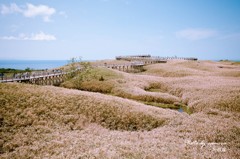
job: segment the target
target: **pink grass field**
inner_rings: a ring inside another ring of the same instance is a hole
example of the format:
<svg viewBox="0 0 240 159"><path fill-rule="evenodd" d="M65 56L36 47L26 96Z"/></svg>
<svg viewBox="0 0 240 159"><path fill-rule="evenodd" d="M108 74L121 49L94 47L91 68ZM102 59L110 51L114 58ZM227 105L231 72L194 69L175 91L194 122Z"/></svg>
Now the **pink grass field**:
<svg viewBox="0 0 240 159"><path fill-rule="evenodd" d="M105 81L94 83L94 79L81 84L83 90L75 89L74 81L68 81L61 86L66 88L50 86L41 86L17 83L0 84L0 158L96 158L105 159L134 158L138 159L179 158L185 159L194 158L221 158L238 159L240 154L240 65L230 62L192 61L170 61L164 64L156 64L145 66L146 71L133 74L107 69L108 75L104 76ZM144 104L144 102L154 102L166 104L182 103L192 109L193 113L189 114L170 109L165 109Z"/></svg>

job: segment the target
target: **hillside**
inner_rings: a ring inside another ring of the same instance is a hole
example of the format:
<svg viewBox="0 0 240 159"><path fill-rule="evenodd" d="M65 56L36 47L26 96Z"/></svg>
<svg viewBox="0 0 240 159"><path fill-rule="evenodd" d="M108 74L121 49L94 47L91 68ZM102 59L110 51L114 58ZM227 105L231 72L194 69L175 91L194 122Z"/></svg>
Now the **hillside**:
<svg viewBox="0 0 240 159"><path fill-rule="evenodd" d="M240 154L239 150L240 144L240 113L240 66L227 62L218 62L202 61L198 62L180 61L172 61L165 64L157 64L145 66L145 72L132 74L104 68L92 69L87 76L80 75L61 84L65 88L50 86L41 86L16 83L0 84L0 158L237 158ZM191 113L180 112L174 109L162 109L180 105L191 109Z"/></svg>

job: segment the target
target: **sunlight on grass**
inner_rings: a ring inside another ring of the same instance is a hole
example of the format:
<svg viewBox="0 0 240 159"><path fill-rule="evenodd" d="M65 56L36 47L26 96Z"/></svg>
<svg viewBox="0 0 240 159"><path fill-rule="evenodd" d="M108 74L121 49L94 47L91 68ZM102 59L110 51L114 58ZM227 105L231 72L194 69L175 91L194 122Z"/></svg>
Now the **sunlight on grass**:
<svg viewBox="0 0 240 159"><path fill-rule="evenodd" d="M94 68L61 84L66 88L47 86L40 86L16 83L0 84L0 157L5 158L148 158L174 158L176 154L183 158L194 158L197 150L202 150L197 154L202 158L236 158L239 154L239 103L239 91L240 85L238 77L239 72L238 66L226 63L206 62L201 61L196 63L179 61L158 65L146 66L148 70L144 73L132 74L104 68ZM202 148L196 145L187 145L186 141L199 143L203 141L210 144L220 142L227 143L221 150L226 148L226 152L217 152L207 146ZM162 71L167 70L167 75ZM151 68L155 70L151 74Z"/></svg>

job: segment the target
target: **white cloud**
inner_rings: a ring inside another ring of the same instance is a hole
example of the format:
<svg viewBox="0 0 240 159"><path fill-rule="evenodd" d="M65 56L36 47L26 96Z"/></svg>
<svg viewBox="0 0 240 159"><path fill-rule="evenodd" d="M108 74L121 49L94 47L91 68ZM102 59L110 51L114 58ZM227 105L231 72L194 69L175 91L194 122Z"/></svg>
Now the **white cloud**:
<svg viewBox="0 0 240 159"><path fill-rule="evenodd" d="M24 16L28 18L36 17L39 16L43 18L43 21L47 22L51 21L50 18L52 15L56 13L56 11L55 9L45 5L35 5L28 3L25 6L19 7L17 4L13 3L9 5L11 6L2 5L1 8L1 14L5 14L20 13Z"/></svg>
<svg viewBox="0 0 240 159"><path fill-rule="evenodd" d="M0 38L0 39L5 40L23 40L38 41L49 41L56 40L56 37L54 35L46 34L44 32L40 32L36 34L27 35L22 33L17 36L5 36Z"/></svg>
<svg viewBox="0 0 240 159"><path fill-rule="evenodd" d="M18 40L18 37L10 36L5 36L0 38L3 40Z"/></svg>
<svg viewBox="0 0 240 159"><path fill-rule="evenodd" d="M14 3L10 4L9 6L3 5L1 7L1 14L5 14L18 13L19 12L20 13L23 11Z"/></svg>
<svg viewBox="0 0 240 159"><path fill-rule="evenodd" d="M32 35L31 40L48 40L46 41L56 40L56 37L54 35L46 34L42 32L39 33L34 35Z"/></svg>
<svg viewBox="0 0 240 159"><path fill-rule="evenodd" d="M57 11L53 8L51 8L45 5L41 5L35 6L31 4L27 4L27 9L23 11L23 15L26 17L32 17L41 16L45 22L51 21L50 20L51 15L52 15Z"/></svg>
<svg viewBox="0 0 240 159"><path fill-rule="evenodd" d="M176 34L177 37L184 38L190 40L198 40L205 39L213 37L217 35L217 31L208 29L187 29L179 31Z"/></svg>

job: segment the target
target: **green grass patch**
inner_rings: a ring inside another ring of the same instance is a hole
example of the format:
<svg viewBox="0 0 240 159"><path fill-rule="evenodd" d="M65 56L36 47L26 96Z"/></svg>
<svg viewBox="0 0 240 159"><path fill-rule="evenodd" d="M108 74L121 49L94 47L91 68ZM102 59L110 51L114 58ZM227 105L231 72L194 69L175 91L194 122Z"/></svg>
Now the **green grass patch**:
<svg viewBox="0 0 240 159"><path fill-rule="evenodd" d="M111 70L106 68L90 68L90 69L83 71L76 75L75 77L68 80L60 85L66 88L70 88L88 91L106 93L111 93L111 91L113 88L115 84L114 79L117 79L123 77L119 74L118 74Z"/></svg>
<svg viewBox="0 0 240 159"><path fill-rule="evenodd" d="M147 91L152 92L162 92L162 90L161 89L153 88L152 89L148 89Z"/></svg>
<svg viewBox="0 0 240 159"><path fill-rule="evenodd" d="M240 62L232 62L232 65L240 65Z"/></svg>
<svg viewBox="0 0 240 159"><path fill-rule="evenodd" d="M230 65L240 65L240 61L236 61L228 60L221 60L218 62L228 62L232 64Z"/></svg>
<svg viewBox="0 0 240 159"><path fill-rule="evenodd" d="M173 104L168 104L153 102L144 102L144 104L158 107L163 108L174 109L178 109L181 107Z"/></svg>
<svg viewBox="0 0 240 159"><path fill-rule="evenodd" d="M94 68L89 71L89 76L92 76L90 77L100 80L98 79L106 80L119 78L123 77L119 74L118 74L115 72L109 69L105 68Z"/></svg>
<svg viewBox="0 0 240 159"><path fill-rule="evenodd" d="M184 110L182 111L190 115L193 114L193 111L191 107L185 105L181 105L180 108L180 109Z"/></svg>
<svg viewBox="0 0 240 159"><path fill-rule="evenodd" d="M193 110L189 107L188 106L181 103L173 104L168 104L153 102L144 102L144 104L158 107L166 109L171 109L178 110L180 112L184 112L190 115L191 114L193 113Z"/></svg>

